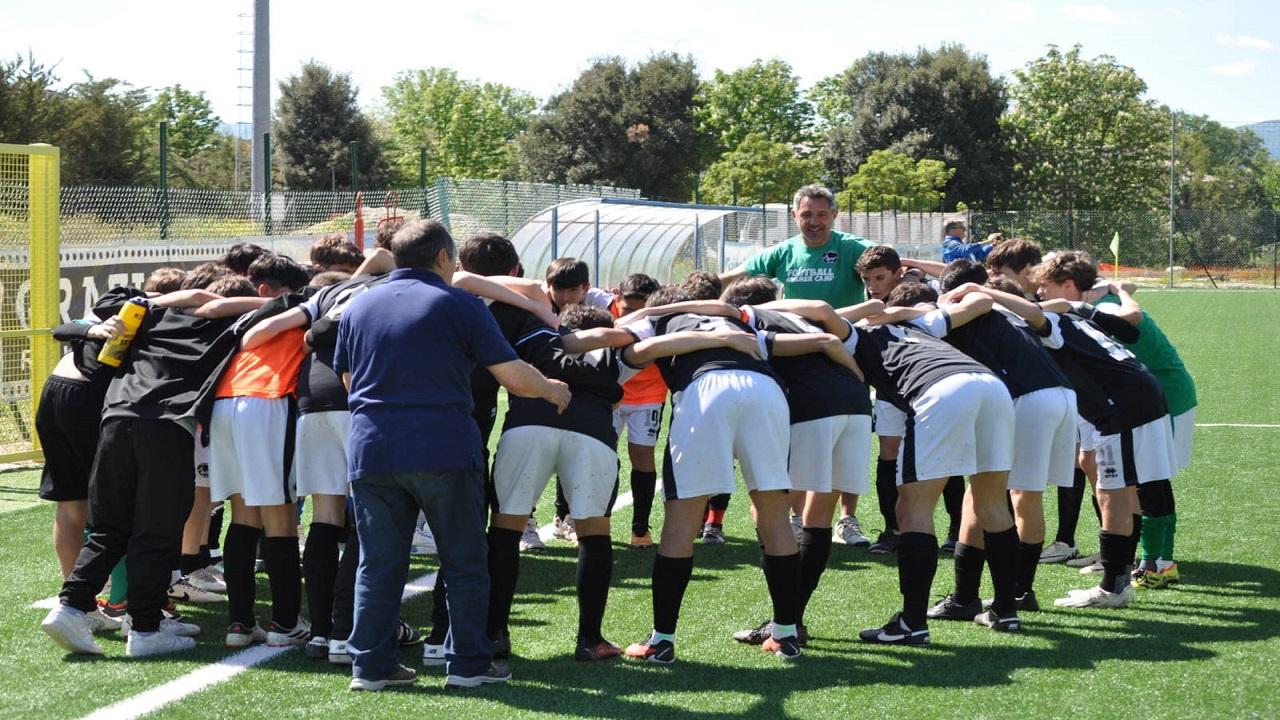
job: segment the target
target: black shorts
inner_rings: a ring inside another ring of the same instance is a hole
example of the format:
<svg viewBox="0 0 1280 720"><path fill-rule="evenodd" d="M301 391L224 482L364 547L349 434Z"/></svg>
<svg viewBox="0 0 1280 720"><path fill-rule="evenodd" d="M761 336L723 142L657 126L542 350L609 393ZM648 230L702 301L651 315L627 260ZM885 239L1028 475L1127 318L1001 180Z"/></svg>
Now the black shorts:
<svg viewBox="0 0 1280 720"><path fill-rule="evenodd" d="M50 376L43 387L35 420L36 430L44 453L45 461L39 491L39 498L52 501L86 500L88 496L88 482L99 437L106 384L97 385L89 381Z"/></svg>

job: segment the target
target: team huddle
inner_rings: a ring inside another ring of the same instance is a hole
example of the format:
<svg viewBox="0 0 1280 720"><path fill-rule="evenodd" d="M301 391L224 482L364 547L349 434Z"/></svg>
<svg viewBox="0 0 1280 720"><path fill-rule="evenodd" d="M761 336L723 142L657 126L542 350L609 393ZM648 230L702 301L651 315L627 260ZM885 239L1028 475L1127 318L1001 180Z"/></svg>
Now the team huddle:
<svg viewBox="0 0 1280 720"><path fill-rule="evenodd" d="M1146 589L1177 582L1173 476L1190 462L1195 386L1172 345L1125 288L1099 281L1096 265L1082 252L1042 253L1027 239L969 246L948 234L951 263L914 260L832 229L836 200L824 187L805 186L792 203L801 233L720 276L699 271L673 286L633 273L611 293L592 288L588 265L571 257L554 260L541 281L526 279L515 247L501 235L481 234L459 245L434 221L386 225L368 259L336 238L313 250L314 276L288 257L240 245L220 264L156 271L142 290L119 288L98 299L92 320L60 326L54 334L71 348L45 387L36 424L48 458L40 496L59 502L53 535L66 582L42 629L72 653L102 654L93 633L120 629L131 658L191 649L201 627L183 621L171 601L227 601L227 647L304 645L307 656L353 666L352 690L413 683L417 672L398 663L399 647L422 644L424 665L445 667L446 686L463 688L509 680L521 552L538 548L536 503L556 479L556 534L577 543L575 659L591 662L623 656L665 665L676 661L677 623L698 545L723 542L723 518L740 470L757 534L771 616L732 637L789 661L802 656L810 634L804 617L837 541L896 555L902 610L858 636L867 643L926 645L930 620L958 620L1013 633L1040 607L1034 585L1039 563L1071 561L1102 578L1053 602L1065 608L1122 608ZM602 634L614 564L610 517L620 489L618 443L625 433L631 469L632 548L654 547L651 633L623 649ZM397 618L411 547L429 533L440 558L427 634ZM942 547L954 553L954 589L930 604L940 547L933 514L941 496L952 519ZM1080 558L1073 536L1087 477L1100 521L1097 556ZM858 499L872 490L872 434L879 438L873 481L884 529L872 544L855 516ZM272 611L264 629L254 613L257 563L268 576ZM1043 496L1051 485L1058 493L1059 532L1047 549ZM510 397L493 458L487 452L503 386ZM104 344L132 340L119 367L99 360ZM140 328L127 328L120 313L129 303L146 307ZM300 552L299 501L305 497L313 516ZM660 473L655 453L667 403L670 417ZM655 493L663 500L660 538L649 533ZM983 565L988 566L994 598L978 597ZM231 521L220 537L224 503ZM304 588L310 623L301 618Z"/></svg>

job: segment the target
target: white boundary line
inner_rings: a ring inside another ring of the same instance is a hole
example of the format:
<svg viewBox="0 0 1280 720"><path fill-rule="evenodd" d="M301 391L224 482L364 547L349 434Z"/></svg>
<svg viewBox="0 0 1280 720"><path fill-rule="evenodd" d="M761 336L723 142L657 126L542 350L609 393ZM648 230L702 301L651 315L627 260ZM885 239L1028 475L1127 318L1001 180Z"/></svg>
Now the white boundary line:
<svg viewBox="0 0 1280 720"><path fill-rule="evenodd" d="M1197 423L1195 427L1202 428L1262 428L1273 429L1280 428L1280 424L1260 424L1238 423Z"/></svg>
<svg viewBox="0 0 1280 720"><path fill-rule="evenodd" d="M83 720L131 720L153 712L209 687L226 681L250 668L278 657L293 648L260 645L238 652L215 663L190 672L154 688L95 711ZM434 587L437 572L432 572L410 580L405 586L401 599L402 603L429 591ZM614 510L628 506L633 502L630 492L619 494L614 505ZM539 529L539 534L545 541L551 539L554 525L549 524ZM45 600L37 602L37 606L49 601Z"/></svg>

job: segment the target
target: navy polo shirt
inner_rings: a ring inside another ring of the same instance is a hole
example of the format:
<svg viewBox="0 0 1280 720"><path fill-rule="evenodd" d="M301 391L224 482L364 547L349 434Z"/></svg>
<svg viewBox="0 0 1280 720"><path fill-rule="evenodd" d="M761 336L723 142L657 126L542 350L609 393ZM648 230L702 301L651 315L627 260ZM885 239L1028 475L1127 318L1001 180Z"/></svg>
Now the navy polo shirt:
<svg viewBox="0 0 1280 720"><path fill-rule="evenodd" d="M340 321L333 366L338 373L351 372L349 403L351 424L348 440L349 476L352 481L379 474L484 469L480 430L471 416L473 405L469 376L477 365L488 366L518 359L514 351L502 335L491 313L477 297L446 284L440 276L423 269L400 269L391 273L387 282L369 290L351 302Z"/></svg>

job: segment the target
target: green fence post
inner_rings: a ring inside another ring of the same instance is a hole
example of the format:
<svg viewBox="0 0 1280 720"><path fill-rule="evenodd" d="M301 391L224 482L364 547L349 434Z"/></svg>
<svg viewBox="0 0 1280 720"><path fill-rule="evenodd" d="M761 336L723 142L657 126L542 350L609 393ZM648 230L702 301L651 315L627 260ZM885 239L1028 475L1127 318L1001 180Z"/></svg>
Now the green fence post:
<svg viewBox="0 0 1280 720"><path fill-rule="evenodd" d="M358 154L358 141L352 141L349 146L350 150L350 178L351 190L353 193L359 191Z"/></svg>
<svg viewBox="0 0 1280 720"><path fill-rule="evenodd" d="M170 219L167 187L168 147L168 121L160 121L159 126L159 162L160 240L168 241Z"/></svg>
<svg viewBox="0 0 1280 720"><path fill-rule="evenodd" d="M271 210L272 196L271 171L270 159L271 155L270 140L270 133L263 133L263 183L264 235L272 235L272 214Z"/></svg>

